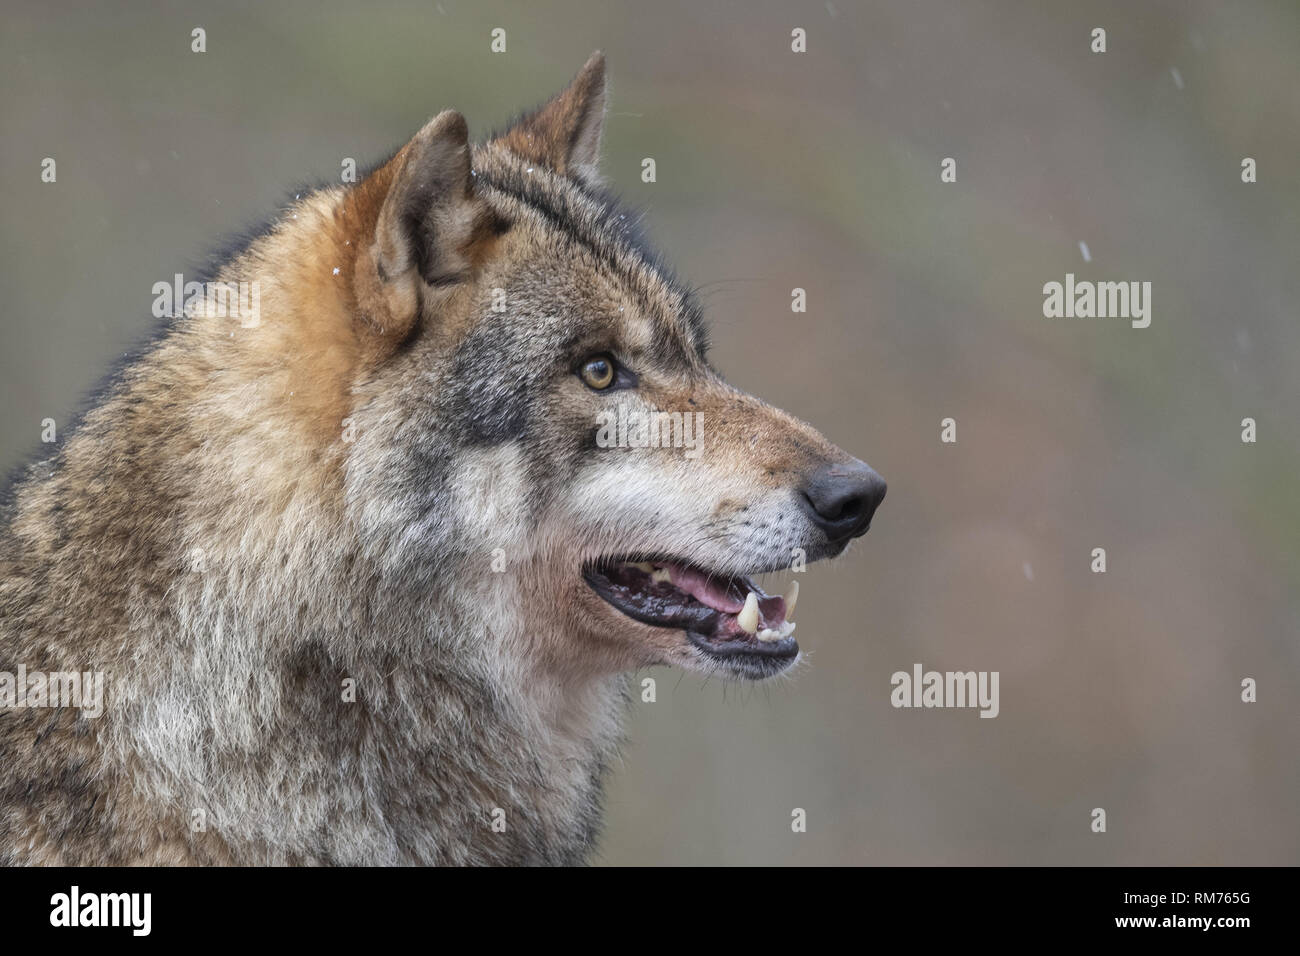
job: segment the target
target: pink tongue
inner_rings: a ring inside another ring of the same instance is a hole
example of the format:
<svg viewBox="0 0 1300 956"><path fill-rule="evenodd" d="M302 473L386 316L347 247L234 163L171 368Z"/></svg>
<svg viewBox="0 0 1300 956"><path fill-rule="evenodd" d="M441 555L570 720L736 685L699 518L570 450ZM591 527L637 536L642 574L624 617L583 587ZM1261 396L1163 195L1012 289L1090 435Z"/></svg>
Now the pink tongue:
<svg viewBox="0 0 1300 956"><path fill-rule="evenodd" d="M671 576L671 583L679 589L691 595L697 600L709 607L725 613L736 614L743 608L743 597L738 599L728 592L726 579L716 579L696 569L669 564L667 568Z"/></svg>

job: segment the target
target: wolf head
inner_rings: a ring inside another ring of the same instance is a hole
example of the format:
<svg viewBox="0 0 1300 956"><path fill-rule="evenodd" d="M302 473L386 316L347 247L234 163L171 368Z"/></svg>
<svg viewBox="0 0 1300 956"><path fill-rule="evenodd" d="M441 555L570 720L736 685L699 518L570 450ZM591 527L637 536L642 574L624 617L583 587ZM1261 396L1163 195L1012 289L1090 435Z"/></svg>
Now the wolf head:
<svg viewBox="0 0 1300 956"><path fill-rule="evenodd" d="M801 421L727 385L708 363L706 332L698 303L641 244L626 214L601 191L596 170L605 100L604 60L596 53L564 92L483 145L470 144L465 120L453 110L439 114L385 164L346 192L321 224L336 236L337 288L356 359L343 409L354 436L343 459L347 506L368 557L380 568L389 589L436 593L517 655L569 673L602 674L658 663L755 680L781 672L800 654L792 632L793 595L767 596L748 576L837 555L867 528L886 491L880 476Z"/></svg>

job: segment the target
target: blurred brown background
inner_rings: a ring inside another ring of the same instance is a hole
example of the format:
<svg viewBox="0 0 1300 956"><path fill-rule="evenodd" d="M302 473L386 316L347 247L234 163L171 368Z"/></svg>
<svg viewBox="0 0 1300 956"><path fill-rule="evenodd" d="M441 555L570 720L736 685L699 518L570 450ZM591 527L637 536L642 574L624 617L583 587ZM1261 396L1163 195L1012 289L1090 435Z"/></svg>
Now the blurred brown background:
<svg viewBox="0 0 1300 956"><path fill-rule="evenodd" d="M806 572L797 620L809 663L791 680L764 687L725 686L658 671L659 702L635 705L624 761L612 777L603 863L1295 864L1300 861L1297 640L1300 599L1300 313L1300 8L1293 3L660 2L172 3L118 5L4 1L0 54L0 295L4 301L0 465L13 466L37 445L42 417L64 421L111 361L148 329L152 283L195 268L220 237L258 220L299 183L337 178L342 159L376 160L444 106L461 108L479 136L559 89L596 47L607 52L613 81L604 169L687 279L702 287L715 327L715 361L732 381L807 419L887 476L891 490L870 534L838 563ZM940 670L1000 670L1002 715L891 709L889 675L917 663ZM1044 319L1042 285L1070 271L1081 279L1153 282L1153 324L1140 331L1117 319ZM1240 703L1242 677L1259 680L1259 703ZM958 444L939 443L940 419L957 419ZM1091 548L1107 548L1109 573L1089 572ZM790 289L808 289L808 314L791 314ZM1107 808L1109 833L1090 833L1091 808ZM57 158L58 184L39 182L43 157ZM1240 182L1242 157L1257 159L1259 183ZM1108 53L1090 53L1091 28L1106 28ZM790 53L791 28L807 30L808 53ZM807 810L808 833L790 833L791 808ZM1257 419L1259 443L1242 444L1239 422ZM957 159L957 183L939 183L942 158ZM507 53L489 52L491 28L507 30ZM190 53L190 30L207 30L207 53ZM640 182L644 156L657 159L658 183Z"/></svg>

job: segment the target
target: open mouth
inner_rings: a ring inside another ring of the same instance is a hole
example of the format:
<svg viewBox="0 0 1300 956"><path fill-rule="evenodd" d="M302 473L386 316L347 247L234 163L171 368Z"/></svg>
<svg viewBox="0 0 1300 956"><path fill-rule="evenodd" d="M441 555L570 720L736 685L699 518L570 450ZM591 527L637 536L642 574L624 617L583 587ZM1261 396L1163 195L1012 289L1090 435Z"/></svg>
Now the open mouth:
<svg viewBox="0 0 1300 956"><path fill-rule="evenodd" d="M716 658L770 659L772 663L793 661L800 651L792 635L795 628L792 618L799 585L793 581L786 596L769 596L747 576L714 574L688 563L671 560L638 560L614 559L595 562L584 567L584 577L591 588L608 603L632 619L654 626L684 630L695 647Z"/></svg>

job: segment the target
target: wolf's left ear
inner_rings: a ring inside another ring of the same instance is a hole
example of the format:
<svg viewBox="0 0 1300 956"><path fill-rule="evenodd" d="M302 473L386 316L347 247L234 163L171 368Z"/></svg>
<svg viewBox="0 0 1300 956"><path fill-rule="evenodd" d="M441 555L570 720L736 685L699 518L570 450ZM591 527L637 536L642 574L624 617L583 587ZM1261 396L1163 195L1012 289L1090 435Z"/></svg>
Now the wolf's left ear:
<svg viewBox="0 0 1300 956"><path fill-rule="evenodd" d="M387 191L375 225L374 250L380 278L388 281L414 270L428 284L443 284L460 276L467 266L462 252L474 235L480 203L475 201L471 176L470 148L466 121L457 111L447 110L428 122L389 164Z"/></svg>
<svg viewBox="0 0 1300 956"><path fill-rule="evenodd" d="M489 208L474 190L467 125L460 113L448 109L431 120L392 159L356 187L349 198L348 215L355 224L359 240L353 280L354 295L372 327L387 337L401 338L411 328L429 291L435 288L453 286L471 273L477 243L492 232L494 220Z"/></svg>
<svg viewBox="0 0 1300 956"><path fill-rule="evenodd" d="M598 177L597 166L606 100L605 60L603 54L596 51L568 87L539 109L518 121L496 141L527 160L582 181L595 181Z"/></svg>

